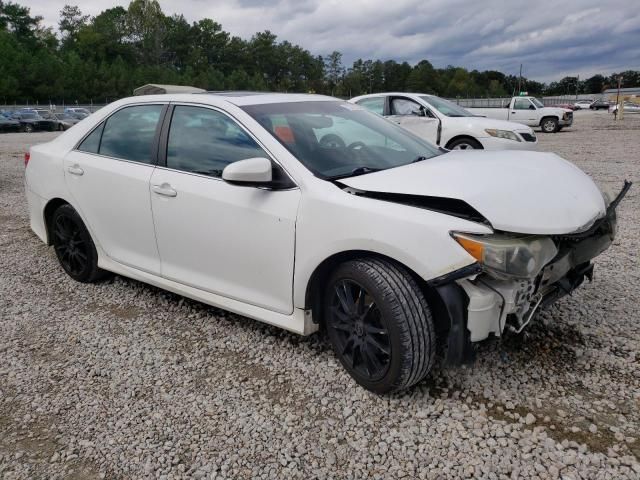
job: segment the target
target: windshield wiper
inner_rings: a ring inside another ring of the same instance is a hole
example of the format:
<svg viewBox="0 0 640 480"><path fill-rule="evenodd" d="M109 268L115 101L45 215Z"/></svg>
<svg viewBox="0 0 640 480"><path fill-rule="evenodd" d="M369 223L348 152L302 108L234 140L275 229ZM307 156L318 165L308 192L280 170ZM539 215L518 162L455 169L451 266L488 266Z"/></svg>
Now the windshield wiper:
<svg viewBox="0 0 640 480"><path fill-rule="evenodd" d="M374 172L382 170L380 168L372 167L362 166L356 168L351 172L351 176L356 176Z"/></svg>
<svg viewBox="0 0 640 480"><path fill-rule="evenodd" d="M374 167L361 166L354 169L349 173L332 176L326 179L333 180L337 180L362 175L379 171L384 169Z"/></svg>
<svg viewBox="0 0 640 480"><path fill-rule="evenodd" d="M428 157L421 155L422 156L418 156L410 163L417 163L428 159Z"/></svg>

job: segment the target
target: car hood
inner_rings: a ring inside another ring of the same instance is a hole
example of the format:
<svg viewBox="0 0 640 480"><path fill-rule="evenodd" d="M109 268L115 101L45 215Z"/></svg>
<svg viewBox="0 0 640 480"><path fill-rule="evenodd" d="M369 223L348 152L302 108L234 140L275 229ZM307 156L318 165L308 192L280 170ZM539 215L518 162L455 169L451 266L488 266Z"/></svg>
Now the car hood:
<svg viewBox="0 0 640 480"><path fill-rule="evenodd" d="M469 128L476 127L487 129L493 129L513 131L519 131L530 132L533 130L528 126L514 122L502 120L492 119L485 117L474 116L470 117L449 117L448 122L465 125Z"/></svg>
<svg viewBox="0 0 640 480"><path fill-rule="evenodd" d="M566 108L556 107L544 107L540 109L537 109L544 115L556 115L560 116L560 117L566 113L569 113L573 111L571 110Z"/></svg>
<svg viewBox="0 0 640 480"><path fill-rule="evenodd" d="M529 234L570 234L586 230L599 218L605 214L606 208L602 194L591 178L574 165L552 153L520 151L516 153L508 151L461 151L448 153L413 164L340 180L345 185L363 193L392 194L392 198L399 199L404 196L459 200L469 205L489 221L494 229L509 232Z"/></svg>

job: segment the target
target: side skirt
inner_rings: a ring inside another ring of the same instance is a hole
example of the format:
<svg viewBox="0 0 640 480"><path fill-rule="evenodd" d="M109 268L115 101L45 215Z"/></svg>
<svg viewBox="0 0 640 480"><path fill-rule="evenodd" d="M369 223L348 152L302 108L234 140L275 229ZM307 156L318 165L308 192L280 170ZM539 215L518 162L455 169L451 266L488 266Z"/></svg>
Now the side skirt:
<svg viewBox="0 0 640 480"><path fill-rule="evenodd" d="M142 271L123 265L112 260L102 252L99 252L99 267L105 270L155 286L209 305L260 321L301 335L308 335L317 331L319 326L312 321L311 315L296 307L291 315L286 315L208 292L191 287Z"/></svg>

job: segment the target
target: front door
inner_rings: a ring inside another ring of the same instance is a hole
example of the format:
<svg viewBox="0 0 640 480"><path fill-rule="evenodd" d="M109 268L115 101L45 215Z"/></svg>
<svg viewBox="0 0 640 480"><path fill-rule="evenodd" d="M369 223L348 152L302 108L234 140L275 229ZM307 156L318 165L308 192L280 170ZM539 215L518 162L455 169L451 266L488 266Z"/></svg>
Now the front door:
<svg viewBox="0 0 640 480"><path fill-rule="evenodd" d="M253 187L231 185L220 178L226 165L242 159L269 156L245 130L222 111L206 107L176 105L173 110L167 137L165 166L156 168L151 179L152 209L161 261L162 276L173 281L282 313L293 312L292 298L296 217L300 195L298 188L279 191Z"/></svg>
<svg viewBox="0 0 640 480"><path fill-rule="evenodd" d="M509 120L515 122L522 123L531 126L537 125L537 109L528 98L516 98L514 101L513 107L510 112Z"/></svg>
<svg viewBox="0 0 640 480"><path fill-rule="evenodd" d="M154 169L156 137L164 107L159 104L147 104L127 107L117 111L90 133L79 146L64 158L64 172L67 185L74 199L75 206L88 224L96 242L110 258L120 263L155 274L160 274L160 262L155 238L149 190L149 183Z"/></svg>
<svg viewBox="0 0 640 480"><path fill-rule="evenodd" d="M437 144L439 122L437 118L427 116L427 110L422 106L413 100L403 97L392 97L389 102L390 114L389 119L421 138L435 145Z"/></svg>

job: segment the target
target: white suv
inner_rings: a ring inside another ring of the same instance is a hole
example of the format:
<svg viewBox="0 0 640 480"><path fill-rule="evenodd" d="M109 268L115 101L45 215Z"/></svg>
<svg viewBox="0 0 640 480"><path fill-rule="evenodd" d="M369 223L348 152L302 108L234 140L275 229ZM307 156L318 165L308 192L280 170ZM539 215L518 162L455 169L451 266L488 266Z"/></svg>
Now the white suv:
<svg viewBox="0 0 640 480"><path fill-rule="evenodd" d="M615 198L603 195L584 172L553 154L525 152L449 152L439 149L359 106L328 97L308 95L226 93L222 94L178 94L128 98L111 104L48 143L33 147L25 157L27 194L32 231L53 247L64 270L81 283L97 280L109 270L306 336L323 326L343 366L362 386L379 393L406 388L423 379L433 366L437 340L445 345L449 362L464 361L472 343L509 329L522 330L538 308L575 289L592 271L591 259L609 246L615 234L615 207L628 187Z"/></svg>

